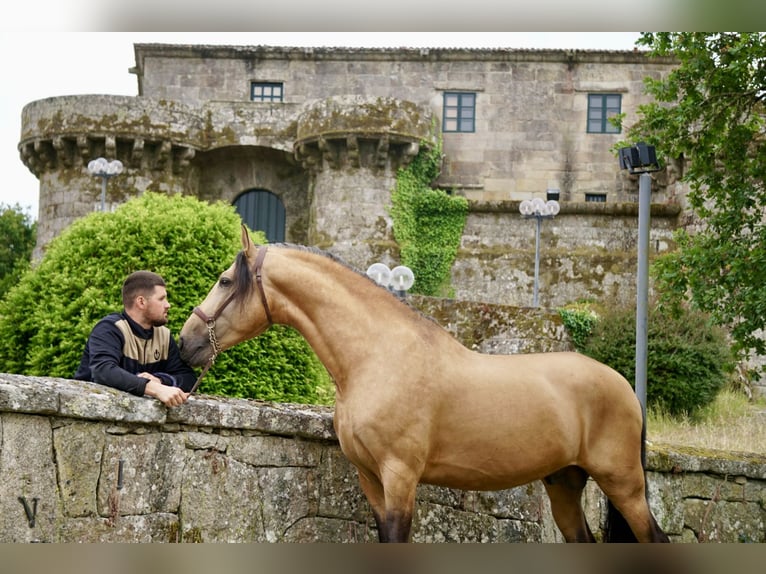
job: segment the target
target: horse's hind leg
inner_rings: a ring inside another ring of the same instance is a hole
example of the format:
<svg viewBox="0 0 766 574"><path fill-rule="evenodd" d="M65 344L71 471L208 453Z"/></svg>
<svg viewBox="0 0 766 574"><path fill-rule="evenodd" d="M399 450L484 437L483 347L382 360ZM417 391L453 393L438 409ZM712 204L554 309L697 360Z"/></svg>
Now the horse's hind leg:
<svg viewBox="0 0 766 574"><path fill-rule="evenodd" d="M669 538L660 528L650 509L646 495L644 471L639 467L625 477L621 477L620 481L608 480L594 476L594 478L604 492L614 508L610 512L616 509L622 516L638 542L669 542ZM626 540L614 539L609 541L620 542Z"/></svg>
<svg viewBox="0 0 766 574"><path fill-rule="evenodd" d="M588 475L582 468L575 466L569 466L545 477L543 483L550 500L553 517L566 542L595 542L595 538L587 523L581 504L582 493L587 482Z"/></svg>

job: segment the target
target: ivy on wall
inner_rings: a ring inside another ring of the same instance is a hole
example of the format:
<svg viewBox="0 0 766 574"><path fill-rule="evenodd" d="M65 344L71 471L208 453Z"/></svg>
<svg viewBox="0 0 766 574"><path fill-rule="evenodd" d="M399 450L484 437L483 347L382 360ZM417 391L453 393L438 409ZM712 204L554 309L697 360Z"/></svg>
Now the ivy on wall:
<svg viewBox="0 0 766 574"><path fill-rule="evenodd" d="M432 188L431 184L439 175L441 168L442 147L441 140L434 146L422 145L418 154L408 166L398 170L396 186L392 194L392 204L389 211L393 221L393 233L400 250L402 264L411 268L416 279L411 292L429 296L454 297L454 289L451 284L451 268L456 257L468 211L468 201L463 197L449 195L445 190Z"/></svg>

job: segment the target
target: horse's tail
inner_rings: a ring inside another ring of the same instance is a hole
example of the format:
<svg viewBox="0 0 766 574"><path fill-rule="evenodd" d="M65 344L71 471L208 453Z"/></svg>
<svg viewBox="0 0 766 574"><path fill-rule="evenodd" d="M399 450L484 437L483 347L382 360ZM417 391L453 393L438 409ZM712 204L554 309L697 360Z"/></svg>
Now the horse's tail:
<svg viewBox="0 0 766 574"><path fill-rule="evenodd" d="M632 530L623 516L612 503L610 500L607 500L607 514L604 532L604 542L619 543L624 543L637 542L637 539ZM646 421L644 416L641 435L641 462L644 475L646 468L645 464L646 458ZM648 501L648 486L644 491Z"/></svg>

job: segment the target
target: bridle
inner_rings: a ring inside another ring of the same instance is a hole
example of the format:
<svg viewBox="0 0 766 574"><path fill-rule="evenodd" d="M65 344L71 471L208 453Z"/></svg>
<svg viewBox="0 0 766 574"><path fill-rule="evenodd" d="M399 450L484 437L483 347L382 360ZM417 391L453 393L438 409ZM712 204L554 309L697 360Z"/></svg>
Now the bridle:
<svg viewBox="0 0 766 574"><path fill-rule="evenodd" d="M217 339L215 331L216 321L229 304L233 301L237 294L236 289L222 302L212 316L208 316L200 307L195 307L192 312L205 322L208 332L208 337L214 352L208 360L196 382L189 392L190 395L197 389L204 376L212 366L219 354L223 351ZM273 320L268 304L263 286L262 277L262 266L267 250L267 246L262 246L258 251L254 264L254 272L261 301L263 305L269 326L273 325Z"/></svg>

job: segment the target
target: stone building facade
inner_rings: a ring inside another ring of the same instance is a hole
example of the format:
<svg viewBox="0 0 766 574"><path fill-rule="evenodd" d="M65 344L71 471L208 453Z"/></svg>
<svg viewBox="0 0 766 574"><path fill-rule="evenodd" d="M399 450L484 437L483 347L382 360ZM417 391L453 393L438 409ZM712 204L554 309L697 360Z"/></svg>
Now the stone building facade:
<svg viewBox="0 0 766 574"><path fill-rule="evenodd" d="M638 106L649 101L643 90L643 78L663 76L675 63L668 59L651 59L642 52L489 49L363 49L135 44L135 74L139 83L137 97L93 95L58 97L31 102L23 109L20 159L41 180L37 254L72 221L98 208L101 183L87 172L88 161L100 156L122 160L126 171L108 182L107 202L112 207L143 191L190 194L205 200L238 203L251 194L270 197L282 208L283 240L325 248L362 270L375 261L397 265L399 257L388 210L398 168L407 165L423 145L443 144L443 166L435 185L468 198L470 210L453 275L456 298L529 306L533 284L535 227L518 214L521 199L557 197L562 207L559 216L543 225L540 302L549 308L585 297L628 302L634 300L637 177L620 170L613 148L623 136L606 121L611 114L624 113L627 124L635 119ZM674 165L652 176L653 221L651 240L656 253L672 247L672 231L684 221L684 190L677 180L678 170Z"/></svg>

